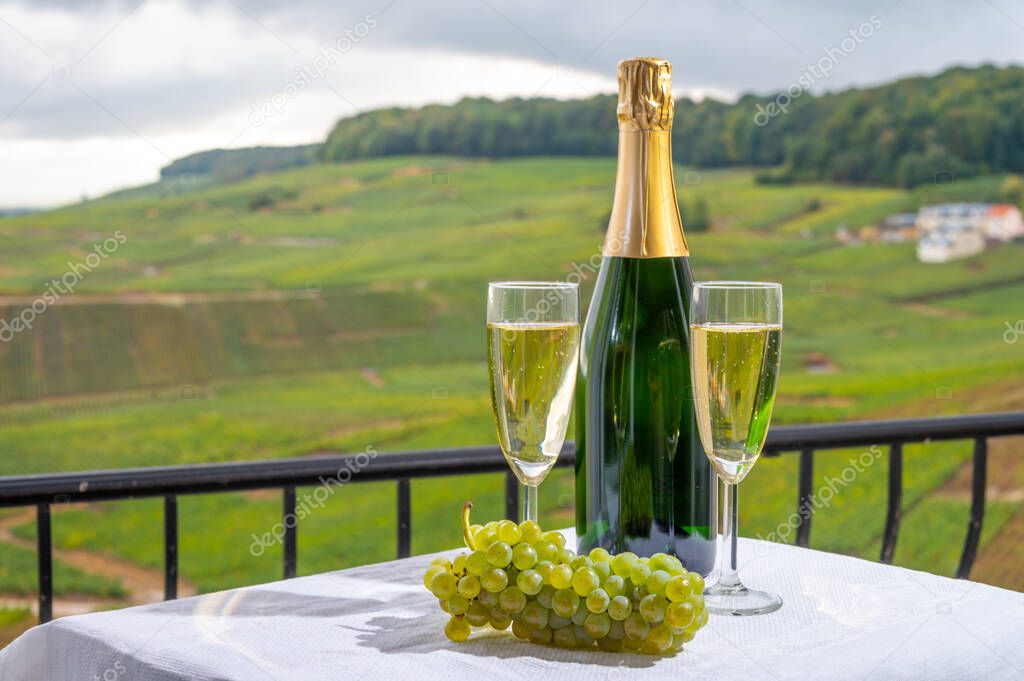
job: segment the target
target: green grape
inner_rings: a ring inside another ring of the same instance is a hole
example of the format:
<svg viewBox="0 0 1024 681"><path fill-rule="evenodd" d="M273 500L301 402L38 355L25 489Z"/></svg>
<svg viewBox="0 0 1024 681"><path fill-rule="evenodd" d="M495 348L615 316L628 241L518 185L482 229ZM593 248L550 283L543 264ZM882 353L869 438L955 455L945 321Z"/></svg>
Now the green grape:
<svg viewBox="0 0 1024 681"><path fill-rule="evenodd" d="M497 592L494 592L484 589L478 594L478 600L484 605L489 608L494 607L498 605L498 597Z"/></svg>
<svg viewBox="0 0 1024 681"><path fill-rule="evenodd" d="M577 558L577 554L569 548L563 548L558 551L557 562L571 565L573 561Z"/></svg>
<svg viewBox="0 0 1024 681"><path fill-rule="evenodd" d="M673 565L671 558L668 554L658 552L649 557L649 565L652 571L663 570L667 572L670 571Z"/></svg>
<svg viewBox="0 0 1024 681"><path fill-rule="evenodd" d="M486 551L490 545L498 540L496 531L485 527L474 536L474 545L480 550Z"/></svg>
<svg viewBox="0 0 1024 681"><path fill-rule="evenodd" d="M651 573L647 580L646 585L649 594L654 594L660 596L664 595L666 585L671 578L671 576L667 571L659 569Z"/></svg>
<svg viewBox="0 0 1024 681"><path fill-rule="evenodd" d="M519 527L521 537L520 541L525 543L534 544L540 540L542 535L542 531L538 523L532 520L528 520L521 523Z"/></svg>
<svg viewBox="0 0 1024 681"><path fill-rule="evenodd" d="M497 541L489 546L487 550L487 559L490 564L496 567L503 568L509 565L512 560L512 549L510 545L502 541Z"/></svg>
<svg viewBox="0 0 1024 681"><path fill-rule="evenodd" d="M455 558L452 563L452 570L456 575L463 573L465 569L465 565L467 557L466 553L459 553Z"/></svg>
<svg viewBox="0 0 1024 681"><path fill-rule="evenodd" d="M549 613L548 625L554 632L561 628L570 627L574 624L571 619L557 614L558 613Z"/></svg>
<svg viewBox="0 0 1024 681"><path fill-rule="evenodd" d="M566 542L565 537L560 533L556 531L547 531L542 536L543 539L554 544L560 549L565 548Z"/></svg>
<svg viewBox="0 0 1024 681"><path fill-rule="evenodd" d="M537 564L538 558L535 550L531 545L524 543L519 543L514 546L512 553L512 561L516 568L520 570L526 570L532 568Z"/></svg>
<svg viewBox="0 0 1024 681"><path fill-rule="evenodd" d="M542 628L547 626L549 617L549 610L538 603L530 601L522 612L522 620L529 628L534 629Z"/></svg>
<svg viewBox="0 0 1024 681"><path fill-rule="evenodd" d="M611 576L612 573L610 563L606 562L595 562L590 568L598 575L599 579L602 583Z"/></svg>
<svg viewBox="0 0 1024 681"><path fill-rule="evenodd" d="M611 560L612 569L615 574L624 578L629 577L632 569L637 559L636 554L631 552L624 552L614 556Z"/></svg>
<svg viewBox="0 0 1024 681"><path fill-rule="evenodd" d="M589 635L582 624L577 623L574 627L574 632L577 642L577 647L588 647L592 646L594 642L594 638ZM586 612L583 608L580 612Z"/></svg>
<svg viewBox="0 0 1024 681"><path fill-rule="evenodd" d="M551 571L549 578L550 585L557 589L565 589L572 585L574 575L573 570L569 565L561 564L555 566Z"/></svg>
<svg viewBox="0 0 1024 681"><path fill-rule="evenodd" d="M609 637L597 638L597 645L600 650L607 652L620 652L624 644L621 639L614 639Z"/></svg>
<svg viewBox="0 0 1024 681"><path fill-rule="evenodd" d="M489 521L483 526L487 530L492 530L496 532L498 523L498 521Z"/></svg>
<svg viewBox="0 0 1024 681"><path fill-rule="evenodd" d="M611 621L606 613L590 613L586 618L583 626L588 635L595 639L599 639L607 635L610 627Z"/></svg>
<svg viewBox="0 0 1024 681"><path fill-rule="evenodd" d="M573 614L571 618L574 624L582 626L586 618L590 613L585 607L581 607L576 610Z"/></svg>
<svg viewBox="0 0 1024 681"><path fill-rule="evenodd" d="M610 559L610 555L608 551L601 547L592 548L587 556L594 562L608 562Z"/></svg>
<svg viewBox="0 0 1024 681"><path fill-rule="evenodd" d="M447 573L447 569L442 566L436 565L432 565L425 572L423 581L425 587L429 590L431 590L431 585L432 581L437 575Z"/></svg>
<svg viewBox="0 0 1024 681"><path fill-rule="evenodd" d="M580 598L572 589L560 589L554 593L551 599L551 607L559 616L570 618L578 610L580 603Z"/></svg>
<svg viewBox="0 0 1024 681"><path fill-rule="evenodd" d="M624 579L618 575L612 574L602 581L602 588L608 593L609 597L614 597L624 593L626 584Z"/></svg>
<svg viewBox="0 0 1024 681"><path fill-rule="evenodd" d="M488 622L490 609L478 601L472 601L465 615L466 621L473 626L478 627L485 626Z"/></svg>
<svg viewBox="0 0 1024 681"><path fill-rule="evenodd" d="M693 634L698 630L707 624L708 618L708 614L706 610L702 610L685 629L685 633Z"/></svg>
<svg viewBox="0 0 1024 681"><path fill-rule="evenodd" d="M545 583L549 583L551 571L556 566L550 561L545 560L537 562L533 569L541 575Z"/></svg>
<svg viewBox="0 0 1024 681"><path fill-rule="evenodd" d="M447 611L453 615L461 615L466 613L469 607L469 600L458 594L454 594L448 601L448 606Z"/></svg>
<svg viewBox="0 0 1024 681"><path fill-rule="evenodd" d="M512 624L512 632L518 639L525 640L529 639L529 634L530 630L522 620L514 620Z"/></svg>
<svg viewBox="0 0 1024 681"><path fill-rule="evenodd" d="M627 637L641 641L646 639L649 632L650 626L646 620L638 613L632 613L623 621L624 631Z"/></svg>
<svg viewBox="0 0 1024 681"><path fill-rule="evenodd" d="M443 567L447 571L452 571L452 565L451 561L447 558L443 556L439 556L431 560L430 566L439 566Z"/></svg>
<svg viewBox="0 0 1024 681"><path fill-rule="evenodd" d="M682 635L673 634L673 641L670 647L668 652L675 653L682 649L685 641Z"/></svg>
<svg viewBox="0 0 1024 681"><path fill-rule="evenodd" d="M670 628L664 624L659 624L651 629L646 639L645 643L650 643L656 650L658 654L666 652L672 644L673 640L673 635Z"/></svg>
<svg viewBox="0 0 1024 681"><path fill-rule="evenodd" d="M664 618L666 610L666 600L661 596L654 594L649 594L640 601L638 606L638 610L643 617L650 623L660 623Z"/></svg>
<svg viewBox="0 0 1024 681"><path fill-rule="evenodd" d="M634 585L645 585L651 574L651 570L647 564L638 560L633 566L630 572L630 579Z"/></svg>
<svg viewBox="0 0 1024 681"><path fill-rule="evenodd" d="M543 577L537 572L531 569L527 569L520 573L517 578L516 583L520 590L524 593L531 596L536 595L540 592L544 585Z"/></svg>
<svg viewBox="0 0 1024 681"><path fill-rule="evenodd" d="M497 534L500 540L510 545L514 545L521 541L521 533L519 527L515 522L508 520L504 520L498 523L497 530Z"/></svg>
<svg viewBox="0 0 1024 681"><path fill-rule="evenodd" d="M490 626L496 630L504 630L508 628L512 622L512 621L508 614L499 608L491 608L489 622Z"/></svg>
<svg viewBox="0 0 1024 681"><path fill-rule="evenodd" d="M693 640L695 634L692 632L685 631L682 635L682 639L684 643Z"/></svg>
<svg viewBox="0 0 1024 681"><path fill-rule="evenodd" d="M623 595L618 595L611 599L608 605L607 611L610 617L614 620L621 621L629 617L632 612L632 605L630 599Z"/></svg>
<svg viewBox="0 0 1024 681"><path fill-rule="evenodd" d="M483 529L483 526L478 524L471 524L470 527L470 536L475 537L477 533Z"/></svg>
<svg viewBox="0 0 1024 681"><path fill-rule="evenodd" d="M571 648L576 646L577 642L573 626L569 625L554 629L553 640L556 646L567 648Z"/></svg>
<svg viewBox="0 0 1024 681"><path fill-rule="evenodd" d="M687 601L670 603L665 612L665 622L670 626L674 628L685 628L692 622L697 612L691 603Z"/></svg>
<svg viewBox="0 0 1024 681"><path fill-rule="evenodd" d="M574 571L584 567L588 568L593 567L594 563L588 556L580 555L576 557L569 563Z"/></svg>
<svg viewBox="0 0 1024 681"><path fill-rule="evenodd" d="M639 650L644 640L639 639L635 639L627 636L623 640L623 648L634 651Z"/></svg>
<svg viewBox="0 0 1024 681"><path fill-rule="evenodd" d="M599 587L591 591L586 598L586 606L589 611L593 613L602 613L606 611L610 601L609 596L605 590Z"/></svg>
<svg viewBox="0 0 1024 681"><path fill-rule="evenodd" d="M446 625L444 630L447 637L454 642L460 642L465 641L469 638L471 631L470 625L462 618L453 616Z"/></svg>
<svg viewBox="0 0 1024 681"><path fill-rule="evenodd" d="M469 554L466 560L466 569L469 574L479 577L490 565L487 559L487 554L483 551L475 550Z"/></svg>
<svg viewBox="0 0 1024 681"><path fill-rule="evenodd" d="M434 576L430 585L430 590L433 595L441 600L447 600L457 593L457 589L458 581L454 575L448 572L443 572Z"/></svg>
<svg viewBox="0 0 1024 681"><path fill-rule="evenodd" d="M526 596L517 586L510 586L499 593L499 605L501 609L508 613L517 613L523 610L528 602Z"/></svg>
<svg viewBox="0 0 1024 681"><path fill-rule="evenodd" d="M508 584L508 577L506 572L500 568L496 567L490 567L481 575L480 580L482 586L485 590L496 593L505 589Z"/></svg>
<svg viewBox="0 0 1024 681"><path fill-rule="evenodd" d="M538 560L555 562L558 558L559 548L554 544L550 542L541 540L543 541L536 542L533 546L538 557Z"/></svg>
<svg viewBox="0 0 1024 681"><path fill-rule="evenodd" d="M617 621L613 619L610 624L607 636L608 638L617 639L622 639L625 635L623 623L621 621Z"/></svg>
<svg viewBox="0 0 1024 681"><path fill-rule="evenodd" d="M588 567L581 567L573 573L571 582L574 590L582 597L586 596L600 585L600 581L598 576L593 570Z"/></svg>
<svg viewBox="0 0 1024 681"><path fill-rule="evenodd" d="M629 594L634 602L639 602L644 597L649 594L645 585L638 586L634 586Z"/></svg>
<svg viewBox="0 0 1024 681"><path fill-rule="evenodd" d="M439 600L438 602L440 607L443 611L447 613L449 612L449 608L448 603L446 600Z"/></svg>
<svg viewBox="0 0 1024 681"><path fill-rule="evenodd" d="M692 593L692 584L686 575L676 575L671 578L665 587L664 593L669 600L676 603L683 601Z"/></svg>
<svg viewBox="0 0 1024 681"><path fill-rule="evenodd" d="M457 587L458 594L468 599L473 599L480 593L481 587L479 578L471 574L468 574L459 579Z"/></svg>
<svg viewBox="0 0 1024 681"><path fill-rule="evenodd" d="M687 575L691 583L694 593L701 594L704 592L705 586L705 582L702 576L697 573L691 572Z"/></svg>
<svg viewBox="0 0 1024 681"><path fill-rule="evenodd" d="M545 608L550 609L552 605L552 600L556 590L552 585L545 585L537 595L536 600L539 604Z"/></svg>
<svg viewBox="0 0 1024 681"><path fill-rule="evenodd" d="M705 610L705 602L703 594L699 593L693 593L686 598L685 601L691 603L697 613Z"/></svg>
<svg viewBox="0 0 1024 681"><path fill-rule="evenodd" d="M532 642L540 644L547 644L552 641L553 633L549 627L545 626L539 628L531 629L529 636Z"/></svg>

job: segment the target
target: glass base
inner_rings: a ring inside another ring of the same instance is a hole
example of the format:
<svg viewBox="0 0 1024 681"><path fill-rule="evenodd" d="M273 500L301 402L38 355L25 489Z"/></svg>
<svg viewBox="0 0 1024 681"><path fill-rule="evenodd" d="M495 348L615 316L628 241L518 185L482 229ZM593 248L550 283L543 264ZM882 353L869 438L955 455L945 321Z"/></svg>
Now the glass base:
<svg viewBox="0 0 1024 681"><path fill-rule="evenodd" d="M704 596L707 611L712 614L724 615L743 616L766 614L778 610L782 605L782 599L777 595L762 591L748 589L740 584L735 586L714 585L706 590Z"/></svg>

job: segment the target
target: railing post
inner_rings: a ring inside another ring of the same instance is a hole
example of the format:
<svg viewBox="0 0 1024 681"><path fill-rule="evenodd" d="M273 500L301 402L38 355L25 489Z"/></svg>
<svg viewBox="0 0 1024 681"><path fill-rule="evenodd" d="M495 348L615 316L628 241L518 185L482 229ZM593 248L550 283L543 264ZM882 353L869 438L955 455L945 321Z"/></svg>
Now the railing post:
<svg viewBox="0 0 1024 681"><path fill-rule="evenodd" d="M296 490L294 486L286 486L283 490L283 511L284 543L283 574L285 579L296 577L297 555L297 517L295 512L296 506Z"/></svg>
<svg viewBox="0 0 1024 681"><path fill-rule="evenodd" d="M973 455L972 480L972 490L970 518L960 563L955 576L963 580L968 578L976 556L983 524L986 500L987 470L987 439L982 437L975 439Z"/></svg>
<svg viewBox="0 0 1024 681"><path fill-rule="evenodd" d="M806 449L800 452L799 466L796 544L802 547L808 547L811 525L812 494L814 450Z"/></svg>
<svg viewBox="0 0 1024 681"><path fill-rule="evenodd" d="M399 558L404 558L411 555L411 501L410 482L408 478L400 478L397 482L397 553Z"/></svg>
<svg viewBox="0 0 1024 681"><path fill-rule="evenodd" d="M519 499L520 492L518 479L511 470L505 470L505 517L515 522L519 522L520 518Z"/></svg>
<svg viewBox="0 0 1024 681"><path fill-rule="evenodd" d="M164 499L164 534L165 550L164 561L165 565L164 578L164 600L172 600L177 598L178 586L178 520L177 499L175 495L166 495Z"/></svg>
<svg viewBox="0 0 1024 681"><path fill-rule="evenodd" d="M39 620L41 624L52 620L52 600L53 596L52 565L51 509L48 503L37 504L37 544L38 566L38 583L39 593L38 600Z"/></svg>
<svg viewBox="0 0 1024 681"><path fill-rule="evenodd" d="M903 466L902 443L894 443L890 445L889 456L888 485L887 513L883 541L880 557L880 561L888 564L892 563L899 532L902 513L902 494Z"/></svg>

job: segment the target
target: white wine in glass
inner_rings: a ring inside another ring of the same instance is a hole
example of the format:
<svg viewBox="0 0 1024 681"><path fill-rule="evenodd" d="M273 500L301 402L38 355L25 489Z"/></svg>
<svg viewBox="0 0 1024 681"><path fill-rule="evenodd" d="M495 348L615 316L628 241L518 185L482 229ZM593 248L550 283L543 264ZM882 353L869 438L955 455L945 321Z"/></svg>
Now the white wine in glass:
<svg viewBox="0 0 1024 681"><path fill-rule="evenodd" d="M773 410L780 363L782 320L782 290L780 284L761 282L703 282L695 285L690 308L691 372L698 429L704 449L722 483L721 507L723 520L722 549L719 553L718 579L705 592L706 609L714 614L751 615L770 613L781 608L782 599L775 594L746 588L740 579L737 568L737 517L736 488L756 463L766 438Z"/></svg>
<svg viewBox="0 0 1024 681"><path fill-rule="evenodd" d="M710 443L719 477L734 485L744 478L757 460L766 438L773 410L781 347L781 325L736 323L693 324L692 331L695 400L709 417L698 419L698 429L703 442Z"/></svg>
<svg viewBox="0 0 1024 681"><path fill-rule="evenodd" d="M563 445L570 418L577 371L580 328L578 317L578 288L573 284L534 282L505 282L490 284L488 303L487 346L492 402L500 446L522 489L521 520L537 520L537 489L555 463Z"/></svg>

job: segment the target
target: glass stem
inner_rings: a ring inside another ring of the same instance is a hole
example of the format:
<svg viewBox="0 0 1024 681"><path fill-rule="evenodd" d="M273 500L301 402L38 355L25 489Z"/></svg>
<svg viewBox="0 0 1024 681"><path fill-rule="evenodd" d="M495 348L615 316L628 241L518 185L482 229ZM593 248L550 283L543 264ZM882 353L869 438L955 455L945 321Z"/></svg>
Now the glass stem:
<svg viewBox="0 0 1024 681"><path fill-rule="evenodd" d="M718 587L729 588L741 587L737 566L738 510L736 490L736 485L722 481L722 511L724 520L723 527L720 573Z"/></svg>
<svg viewBox="0 0 1024 681"><path fill-rule="evenodd" d="M538 486L527 485L520 483L520 507L521 523L530 520L538 523Z"/></svg>

